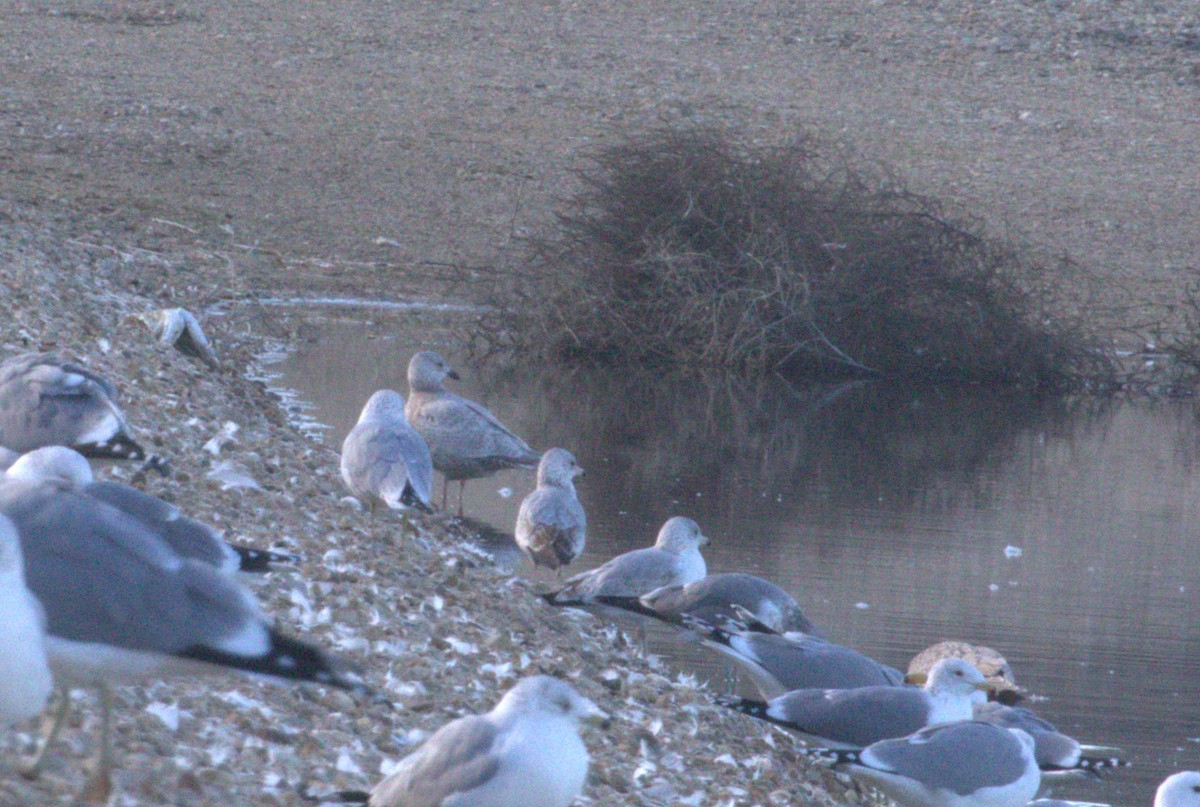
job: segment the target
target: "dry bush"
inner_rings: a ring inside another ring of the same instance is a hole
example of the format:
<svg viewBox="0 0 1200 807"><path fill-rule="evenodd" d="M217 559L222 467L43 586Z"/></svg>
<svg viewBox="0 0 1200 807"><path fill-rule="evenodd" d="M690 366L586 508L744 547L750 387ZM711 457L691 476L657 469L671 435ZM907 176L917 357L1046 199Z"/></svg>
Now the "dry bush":
<svg viewBox="0 0 1200 807"><path fill-rule="evenodd" d="M1039 388L1059 388L1111 372L1107 361L1078 327L1048 315L1074 266L1066 259L1043 265L984 235L978 222L950 220L936 201L907 191L886 176L807 140L773 148L743 146L722 131L661 131L600 150L581 174L583 190L566 203L551 233L528 241L527 269L496 303L501 315L485 325L491 339L512 339L521 349L620 362L774 369L793 375L856 374L1004 382Z"/></svg>

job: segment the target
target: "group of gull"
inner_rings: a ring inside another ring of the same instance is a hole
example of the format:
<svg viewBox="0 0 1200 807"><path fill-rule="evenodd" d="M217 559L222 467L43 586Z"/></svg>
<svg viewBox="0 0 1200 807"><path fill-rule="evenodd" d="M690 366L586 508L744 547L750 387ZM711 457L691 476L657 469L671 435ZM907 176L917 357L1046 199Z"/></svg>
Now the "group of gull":
<svg viewBox="0 0 1200 807"><path fill-rule="evenodd" d="M0 570L0 724L28 719L43 711L56 685L61 692L40 751L21 770L35 777L67 714L69 687L97 687L101 693L101 755L81 798L101 802L111 796L110 685L220 669L285 681L338 687L368 698L379 697L331 654L278 631L237 577L296 557L228 543L214 530L137 487L95 479L86 457L136 461L167 474L166 461L148 454L131 434L111 383L85 367L48 354L27 354L0 364ZM694 520L677 515L664 523L652 547L624 553L542 595L550 605L629 612L671 623L736 661L749 675L762 699L716 696L715 703L795 731L809 743L805 750L907 806L1022 807L1034 799L1045 773L1087 771L1113 764L1105 749L1082 746L1022 706L1012 705L1011 668L978 649L955 642L915 659L908 675L827 640L788 594L762 578L738 573L709 575L700 549L708 540ZM465 482L507 468L537 468L537 487L521 504L514 529L517 543L534 564L559 573L584 550L587 520L572 481L584 472L570 451L555 447L539 455L482 406L445 389L444 380L459 378L439 354L419 351L408 365L409 398L387 389L372 394L342 447L341 473L348 490L370 510L432 509L433 471L443 475L442 509L450 481L459 481L459 515ZM607 719L604 712L565 681L542 675L523 678L487 714L458 718L433 733L369 794L341 794L377 807L566 807L582 793L589 757L579 732L581 722ZM1200 806L1200 772L1182 772L1162 782L1155 807Z"/></svg>

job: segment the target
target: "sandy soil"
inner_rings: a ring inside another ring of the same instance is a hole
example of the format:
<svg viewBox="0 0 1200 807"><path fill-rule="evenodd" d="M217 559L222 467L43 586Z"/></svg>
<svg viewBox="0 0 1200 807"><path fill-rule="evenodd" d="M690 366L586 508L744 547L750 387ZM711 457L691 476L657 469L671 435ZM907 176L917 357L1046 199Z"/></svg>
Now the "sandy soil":
<svg viewBox="0 0 1200 807"><path fill-rule="evenodd" d="M1200 150L1200 20L1191 2L730 2L347 2L332 4L69 0L0 3L0 298L9 314L0 325L5 355L35 347L68 351L113 376L128 400L130 418L180 470L149 487L249 542L289 546L307 559L256 586L257 595L286 628L344 653L400 708L393 712L332 693L219 680L122 689L116 735L121 758L118 804L293 804L299 787L365 787L378 778L381 764L404 755L412 730L429 730L455 714L486 709L515 675L537 669L566 675L619 718L612 732L588 735L596 761L586 800L596 804L783 804L825 799L782 738L705 706L706 697L635 657L603 623L579 623L549 611L459 547L443 518L425 519L403 547L396 521L368 518L341 505L335 453L307 441L286 423L273 397L243 373L258 352L289 339L287 324L242 305L205 320L224 360L216 372L162 346L127 315L170 303L200 311L253 295L336 290L401 296L436 292L448 266L490 266L524 233L544 225L586 147L651 125L720 121L764 142L784 140L806 126L892 164L916 189L946 196L1046 250L1070 252L1111 281L1166 300L1198 265L1197 160ZM94 747L95 713L83 712L43 781L27 784L11 771L32 727L0 734L0 804L58 804L81 783L80 762ZM224 490L206 476L222 459L235 461L263 485L260 491ZM240 425L239 440L214 457L200 449L228 420Z"/></svg>

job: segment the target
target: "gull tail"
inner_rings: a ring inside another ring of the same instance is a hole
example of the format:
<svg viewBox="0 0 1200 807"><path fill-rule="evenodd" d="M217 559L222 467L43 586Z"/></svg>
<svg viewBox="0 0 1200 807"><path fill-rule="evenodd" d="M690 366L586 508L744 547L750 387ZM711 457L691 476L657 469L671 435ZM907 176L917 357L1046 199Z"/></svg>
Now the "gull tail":
<svg viewBox="0 0 1200 807"><path fill-rule="evenodd" d="M1056 766L1052 765L1040 766L1044 773L1079 772L1097 779L1102 778L1102 773L1111 769L1131 766L1130 762L1115 756L1109 756L1095 757L1083 756L1073 766Z"/></svg>

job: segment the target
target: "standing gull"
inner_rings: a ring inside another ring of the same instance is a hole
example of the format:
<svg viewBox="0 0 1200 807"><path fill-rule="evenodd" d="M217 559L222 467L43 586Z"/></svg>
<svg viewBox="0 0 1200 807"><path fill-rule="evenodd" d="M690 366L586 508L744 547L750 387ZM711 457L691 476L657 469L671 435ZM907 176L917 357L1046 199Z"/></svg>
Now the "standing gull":
<svg viewBox="0 0 1200 807"><path fill-rule="evenodd" d="M8 477L35 480L55 479L82 495L121 511L125 515L140 522L148 530L170 546L180 556L203 562L227 572L265 572L275 562L294 562L298 560L294 555L232 544L225 541L216 530L200 522L184 516L174 505L128 485L110 481L96 481L86 458L74 450L60 446L50 446L31 451L21 456L6 473Z"/></svg>
<svg viewBox="0 0 1200 807"><path fill-rule="evenodd" d="M1192 771L1184 771L1172 775L1162 782L1156 792L1154 807L1200 807L1200 772Z"/></svg>
<svg viewBox="0 0 1200 807"><path fill-rule="evenodd" d="M49 354L26 354L9 359L0 365L0 446L22 453L42 446L57 445L69 446L86 455L99 458L146 460L148 465L164 471L165 465L161 458L151 455L132 437L123 413L116 403L116 390L108 380L81 366Z"/></svg>
<svg viewBox="0 0 1200 807"><path fill-rule="evenodd" d="M375 807L568 807L582 791L590 758L578 732L580 721L602 721L607 715L567 683L546 675L526 678L513 687L488 714L460 718L441 727L372 791L368 805Z"/></svg>
<svg viewBox="0 0 1200 807"><path fill-rule="evenodd" d="M602 603L671 623L682 623L684 616L710 625L726 619L735 619L745 612L773 632L797 631L820 637L820 631L804 614L795 599L785 591L767 580L745 573L718 573L690 583L665 586L637 598L599 597Z"/></svg>
<svg viewBox="0 0 1200 807"><path fill-rule="evenodd" d="M721 704L760 719L797 730L824 746L860 748L881 740L906 736L933 724L972 719L971 694L989 687L981 673L963 659L945 659L934 665L923 688L883 686L846 689L799 689L769 701L720 696L716 699Z"/></svg>
<svg viewBox="0 0 1200 807"><path fill-rule="evenodd" d="M813 636L795 632L785 634L751 631L743 624L726 619L722 627L693 622L692 626L699 631L705 645L731 658L745 670L763 697L769 700L796 689L844 689L875 686L901 686L904 681L904 674L853 649Z"/></svg>
<svg viewBox="0 0 1200 807"><path fill-rule="evenodd" d="M807 749L804 753L820 756L832 756L835 768L875 787L903 807L1024 807L1035 795L1042 778L1034 757L1034 740L1021 729L1006 729L987 722L963 721L927 727L907 737L880 741L860 750Z"/></svg>
<svg viewBox="0 0 1200 807"><path fill-rule="evenodd" d="M452 480L460 481L458 515L462 516L462 494L467 480L487 476L506 468L535 468L541 458L523 440L503 425L484 407L445 389L443 380L460 378L438 353L423 351L412 355L407 372L410 393L405 409L409 424L424 438L431 452L433 467L444 476L442 504L445 509L448 483Z"/></svg>
<svg viewBox="0 0 1200 807"><path fill-rule="evenodd" d="M46 652L58 686L97 686L101 689L102 737L99 764L83 793L86 800L105 800L111 791L112 756L109 741L110 683L159 677L163 675L223 669L294 681L305 681L358 691L366 689L347 675L338 663L320 650L276 631L248 592L230 574L202 561L179 555L163 537L139 519L92 496L72 482L39 476L17 461L0 483L0 510L16 523L24 556L27 585L46 612ZM65 718L69 700L63 692L47 740L28 771L34 776Z"/></svg>
<svg viewBox="0 0 1200 807"><path fill-rule="evenodd" d="M45 617L41 605L26 586L22 553L17 532L12 521L0 515L0 649L0 725L30 718L42 710L54 685L45 653L44 630Z"/></svg>
<svg viewBox="0 0 1200 807"><path fill-rule="evenodd" d="M705 561L698 548L710 542L691 518L676 516L666 521L660 530L653 547L630 551L611 559L601 566L570 578L562 588L542 596L553 605L584 605L592 603L598 596L638 597L662 586L693 582L704 577L707 571Z"/></svg>
<svg viewBox="0 0 1200 807"><path fill-rule="evenodd" d="M399 393L384 389L375 392L367 401L356 424L343 441L340 464L342 477L349 491L373 511L379 503L392 510L413 505L430 513L433 466L430 451L425 441L409 424L405 416L405 400Z"/></svg>
<svg viewBox="0 0 1200 807"><path fill-rule="evenodd" d="M573 479L585 473L570 452L560 448L551 448L543 455L537 469L537 487L521 502L515 528L515 541L536 566L546 566L560 573L562 567L570 563L580 555L586 543L586 516L575 490Z"/></svg>

